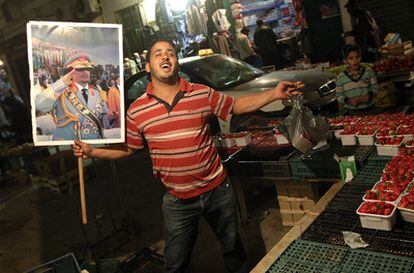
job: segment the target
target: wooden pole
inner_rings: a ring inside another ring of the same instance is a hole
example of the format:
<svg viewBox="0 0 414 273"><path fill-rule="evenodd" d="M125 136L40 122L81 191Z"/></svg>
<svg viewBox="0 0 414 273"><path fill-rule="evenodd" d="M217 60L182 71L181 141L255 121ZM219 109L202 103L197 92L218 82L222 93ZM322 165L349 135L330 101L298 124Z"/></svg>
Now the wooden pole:
<svg viewBox="0 0 414 273"><path fill-rule="evenodd" d="M78 157L78 167L79 181L80 197L81 201L82 221L83 224L87 224L87 219L86 202L85 195L84 182L83 165L83 161L82 157Z"/></svg>

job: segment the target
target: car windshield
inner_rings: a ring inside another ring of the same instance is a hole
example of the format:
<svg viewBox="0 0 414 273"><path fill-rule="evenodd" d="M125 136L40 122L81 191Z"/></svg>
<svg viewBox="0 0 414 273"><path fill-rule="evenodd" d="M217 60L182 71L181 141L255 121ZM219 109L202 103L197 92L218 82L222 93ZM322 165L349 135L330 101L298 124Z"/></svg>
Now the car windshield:
<svg viewBox="0 0 414 273"><path fill-rule="evenodd" d="M147 84L148 86L149 81L146 74L145 73L141 73L134 81L131 86L127 89L127 99L130 100L134 100L142 95L146 90ZM179 76L183 78L187 81L191 81L189 77L184 72L180 71L179 72Z"/></svg>
<svg viewBox="0 0 414 273"><path fill-rule="evenodd" d="M242 83L250 81L264 74L263 71L241 61L222 55L215 55L213 56L187 62L183 62L181 65L182 70L184 71L199 82L218 90L224 90L232 86L238 85Z"/></svg>

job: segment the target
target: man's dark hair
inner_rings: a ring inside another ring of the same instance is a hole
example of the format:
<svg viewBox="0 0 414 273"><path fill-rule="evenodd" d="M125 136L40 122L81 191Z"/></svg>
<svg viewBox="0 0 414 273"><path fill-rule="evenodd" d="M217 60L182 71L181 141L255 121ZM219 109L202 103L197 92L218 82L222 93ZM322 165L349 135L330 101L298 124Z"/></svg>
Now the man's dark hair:
<svg viewBox="0 0 414 273"><path fill-rule="evenodd" d="M146 59L148 63L150 62L151 54L152 47L159 42L165 42L170 44L174 49L177 56L177 51L176 47L172 41L171 40L159 38L160 39L154 39L150 44L148 48L148 53L147 51ZM147 80L150 82L152 81L151 78L151 76L149 72L147 72L146 75Z"/></svg>
<svg viewBox="0 0 414 273"><path fill-rule="evenodd" d="M261 25L262 27L264 23L262 19L258 19L256 22L257 26L261 27Z"/></svg>
<svg viewBox="0 0 414 273"><path fill-rule="evenodd" d="M361 54L361 50L359 46L358 45L354 45L349 44L345 45L342 49L342 54L344 59L346 59L348 55L352 52L357 52Z"/></svg>
<svg viewBox="0 0 414 273"><path fill-rule="evenodd" d="M150 62L151 54L152 47L156 44L160 42L165 42L170 44L174 49L176 52L176 47L174 43L170 40L166 39L159 38L161 39L154 39L150 44L148 48L147 56L146 57L148 63ZM177 55L177 52L176 53Z"/></svg>

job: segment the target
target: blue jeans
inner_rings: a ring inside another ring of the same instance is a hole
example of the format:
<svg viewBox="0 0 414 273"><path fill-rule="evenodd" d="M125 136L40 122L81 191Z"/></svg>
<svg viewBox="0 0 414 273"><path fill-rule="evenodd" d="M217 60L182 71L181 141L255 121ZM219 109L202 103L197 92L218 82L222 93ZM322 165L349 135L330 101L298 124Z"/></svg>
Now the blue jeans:
<svg viewBox="0 0 414 273"><path fill-rule="evenodd" d="M248 272L245 253L238 231L238 226L235 198L231 184L227 179L222 184L212 190L194 198L188 199L180 199L167 193L163 197L164 234L166 243L164 253L166 262L165 267L165 273L186 273L191 272L190 266L191 262L191 253L194 245L197 239L199 222L200 215L205 218L214 232L220 243L222 255L227 268L231 272Z"/></svg>

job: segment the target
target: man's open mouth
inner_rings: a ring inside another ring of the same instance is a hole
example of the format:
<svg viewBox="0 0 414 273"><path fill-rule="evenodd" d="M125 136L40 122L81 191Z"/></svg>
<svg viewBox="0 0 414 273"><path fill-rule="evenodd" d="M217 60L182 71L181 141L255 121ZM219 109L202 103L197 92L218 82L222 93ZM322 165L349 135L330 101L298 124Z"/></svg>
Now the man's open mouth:
<svg viewBox="0 0 414 273"><path fill-rule="evenodd" d="M171 63L167 62L161 63L161 66L160 66L162 70L168 70L172 67Z"/></svg>

